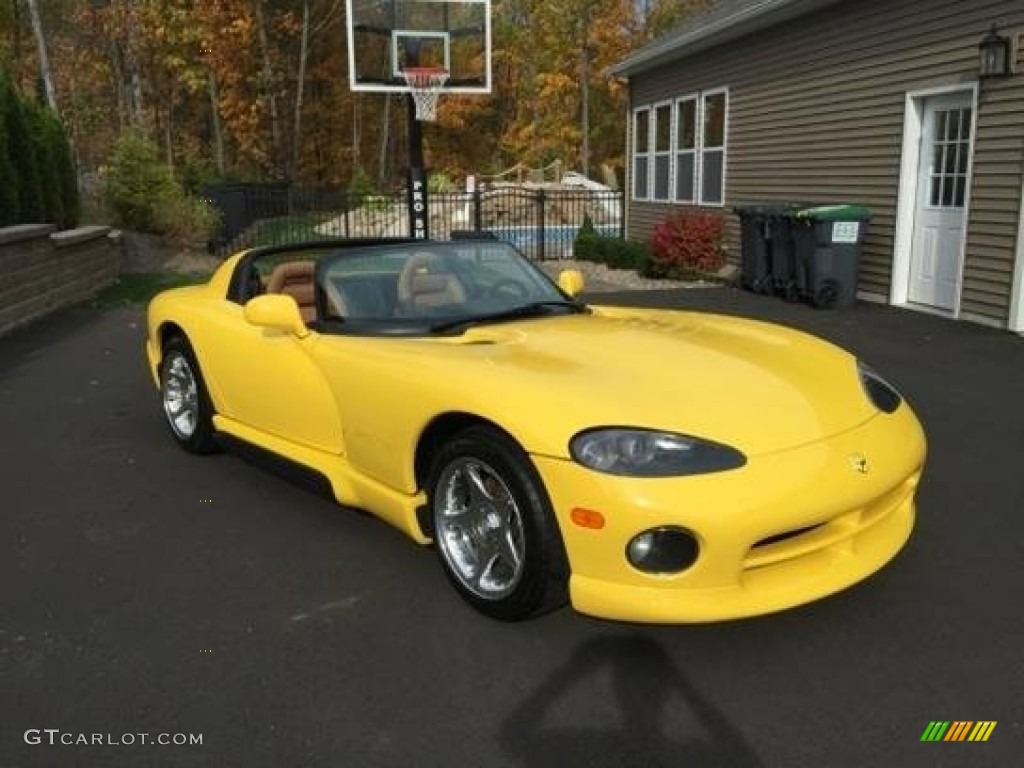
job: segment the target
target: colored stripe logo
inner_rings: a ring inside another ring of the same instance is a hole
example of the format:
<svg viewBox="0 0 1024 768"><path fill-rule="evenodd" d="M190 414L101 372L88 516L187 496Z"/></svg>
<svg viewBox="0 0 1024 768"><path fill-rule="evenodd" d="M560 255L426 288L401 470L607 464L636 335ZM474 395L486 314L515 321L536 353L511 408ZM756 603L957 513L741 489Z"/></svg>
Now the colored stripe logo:
<svg viewBox="0 0 1024 768"><path fill-rule="evenodd" d="M988 741L998 721L930 721L920 740L930 742L943 741L952 742L975 741Z"/></svg>

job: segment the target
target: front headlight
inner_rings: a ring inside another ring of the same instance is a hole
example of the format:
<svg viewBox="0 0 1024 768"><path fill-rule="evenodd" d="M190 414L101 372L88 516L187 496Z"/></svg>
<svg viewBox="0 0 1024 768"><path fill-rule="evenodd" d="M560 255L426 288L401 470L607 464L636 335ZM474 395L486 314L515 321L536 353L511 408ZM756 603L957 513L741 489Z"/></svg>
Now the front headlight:
<svg viewBox="0 0 1024 768"><path fill-rule="evenodd" d="M609 427L592 429L579 433L569 443L570 454L575 461L593 470L614 475L645 477L662 477L691 475L730 470L743 466L746 462L746 456L731 447L691 436L653 430Z"/></svg>
<svg viewBox="0 0 1024 768"><path fill-rule="evenodd" d="M858 372L863 388L869 399L878 409L886 413L892 413L898 409L902 401L902 397L899 392L868 365L858 360Z"/></svg>

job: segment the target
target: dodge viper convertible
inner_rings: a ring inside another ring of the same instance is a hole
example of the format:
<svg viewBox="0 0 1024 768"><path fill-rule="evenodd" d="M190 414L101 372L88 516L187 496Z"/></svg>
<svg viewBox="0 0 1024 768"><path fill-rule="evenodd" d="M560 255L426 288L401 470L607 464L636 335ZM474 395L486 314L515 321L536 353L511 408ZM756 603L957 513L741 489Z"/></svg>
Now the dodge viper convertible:
<svg viewBox="0 0 1024 768"><path fill-rule="evenodd" d="M763 614L812 601L863 580L893 558L911 534L925 451L923 428L899 392L865 364L833 345L793 330L748 320L688 312L589 306L579 300L582 274L565 270L555 283L508 244L495 241L396 241L319 243L245 251L228 258L206 283L159 294L148 307L146 353L171 435L184 450L203 455L228 442L250 446L326 482L339 503L371 512L422 544L434 544L445 574L462 598L489 617L516 621L569 602L580 612L604 618L663 623L703 622Z"/></svg>

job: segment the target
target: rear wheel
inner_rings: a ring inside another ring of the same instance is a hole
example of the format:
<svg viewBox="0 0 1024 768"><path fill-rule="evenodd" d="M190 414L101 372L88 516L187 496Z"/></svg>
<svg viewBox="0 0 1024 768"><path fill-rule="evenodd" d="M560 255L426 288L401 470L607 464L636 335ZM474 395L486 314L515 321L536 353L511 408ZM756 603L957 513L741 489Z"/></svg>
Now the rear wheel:
<svg viewBox="0 0 1024 768"><path fill-rule="evenodd" d="M191 346L186 339L180 336L174 336L165 343L160 369L160 391L164 413L172 435L180 447L189 452L199 454L207 454L217 451L212 420L213 408Z"/></svg>
<svg viewBox="0 0 1024 768"><path fill-rule="evenodd" d="M827 279L823 283L813 298L813 303L816 308L825 309L830 309L835 307L838 301L840 292L840 284L835 279Z"/></svg>
<svg viewBox="0 0 1024 768"><path fill-rule="evenodd" d="M505 434L487 426L467 428L441 449L433 464L428 485L429 500L437 550L446 575L464 600L485 615L502 620L515 621L560 606L566 601L567 566L564 549L547 495L534 468L525 452Z"/></svg>

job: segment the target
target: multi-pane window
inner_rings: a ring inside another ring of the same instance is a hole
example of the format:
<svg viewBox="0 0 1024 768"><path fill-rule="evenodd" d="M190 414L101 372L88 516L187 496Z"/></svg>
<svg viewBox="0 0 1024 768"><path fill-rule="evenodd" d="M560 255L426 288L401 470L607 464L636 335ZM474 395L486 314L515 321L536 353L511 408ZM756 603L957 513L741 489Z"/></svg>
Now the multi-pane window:
<svg viewBox="0 0 1024 768"><path fill-rule="evenodd" d="M722 91L703 95L702 99L703 127L702 135L703 139L701 157L701 203L722 205L724 197L726 94Z"/></svg>
<svg viewBox="0 0 1024 768"><path fill-rule="evenodd" d="M691 203L695 201L696 183L697 123L697 101L695 97L681 100L676 103L676 178L675 201Z"/></svg>
<svg viewBox="0 0 1024 768"><path fill-rule="evenodd" d="M968 156L970 145L970 137L972 112L970 107L937 110L934 117L934 147L929 182L929 206L939 208L963 208L965 200Z"/></svg>
<svg viewBox="0 0 1024 768"><path fill-rule="evenodd" d="M650 150L650 109L638 109L634 114L633 137L633 198L639 200L645 200L649 198L648 184L649 178Z"/></svg>
<svg viewBox="0 0 1024 768"><path fill-rule="evenodd" d="M653 199L661 201L666 201L670 199L671 154L672 130L672 107L669 103L655 106L654 113L654 178Z"/></svg>
<svg viewBox="0 0 1024 768"><path fill-rule="evenodd" d="M663 201L717 206L724 204L727 106L727 93L724 89L680 98L673 103L665 103L639 108L633 114L633 199Z"/></svg>

